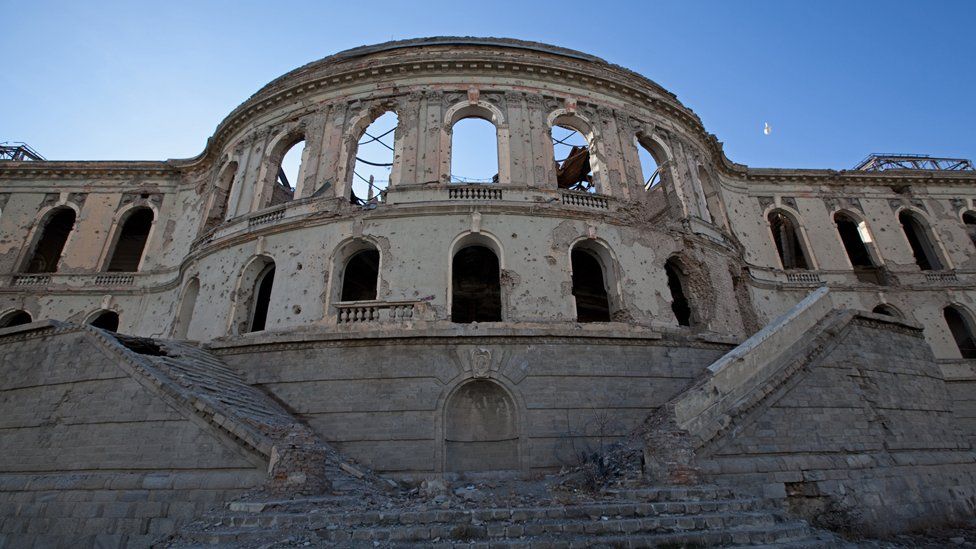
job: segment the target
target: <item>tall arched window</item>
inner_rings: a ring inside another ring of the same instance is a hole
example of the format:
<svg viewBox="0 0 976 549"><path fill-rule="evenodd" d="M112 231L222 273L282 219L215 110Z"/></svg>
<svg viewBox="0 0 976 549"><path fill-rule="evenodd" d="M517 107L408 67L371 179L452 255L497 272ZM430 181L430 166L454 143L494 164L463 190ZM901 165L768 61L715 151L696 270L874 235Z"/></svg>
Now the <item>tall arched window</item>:
<svg viewBox="0 0 976 549"><path fill-rule="evenodd" d="M213 197L209 213L204 226L204 231L209 231L222 223L228 216L229 199L231 190L238 166L238 162L231 162L223 167L217 180L213 193Z"/></svg>
<svg viewBox="0 0 976 549"><path fill-rule="evenodd" d="M940 270L944 268L934 247L934 243L930 236L927 224L917 215L904 209L899 215L899 220L913 253L916 263L921 270Z"/></svg>
<svg viewBox="0 0 976 549"><path fill-rule="evenodd" d="M376 249L366 249L357 252L349 258L343 271L341 301L369 301L377 299L377 287L380 255Z"/></svg>
<svg viewBox="0 0 976 549"><path fill-rule="evenodd" d="M198 297L200 286L199 279L194 276L186 286L181 300L174 330L174 337L178 339L186 339L188 335L190 326L193 316L196 302Z"/></svg>
<svg viewBox="0 0 976 549"><path fill-rule="evenodd" d="M580 119L571 115L562 115L554 119L550 134L553 144L553 151L555 164L556 182L558 188L593 193L597 192L606 193L608 189L603 189L597 180L596 159L593 154L592 140L593 136L591 129Z"/></svg>
<svg viewBox="0 0 976 549"><path fill-rule="evenodd" d="M609 322L611 318L610 304L603 267L599 259L591 251L577 245L571 252L572 274L572 293L575 299L577 322Z"/></svg>
<svg viewBox="0 0 976 549"><path fill-rule="evenodd" d="M692 313L683 285L684 274L678 261L674 258L670 258L665 264L665 269L669 288L671 292L672 298L671 308L679 325L682 326L690 326Z"/></svg>
<svg viewBox="0 0 976 549"><path fill-rule="evenodd" d="M963 214L962 218L968 235L975 246L976 246L976 213L969 211Z"/></svg>
<svg viewBox="0 0 976 549"><path fill-rule="evenodd" d="M266 327L271 296L275 274L275 265L272 261L258 276L253 293L254 298L251 307L251 318L249 332L263 331Z"/></svg>
<svg viewBox="0 0 976 549"><path fill-rule="evenodd" d="M133 272L137 271L141 262L147 241L154 219L154 212L148 207L138 207L129 211L119 230L114 249L107 267L107 271L114 272Z"/></svg>
<svg viewBox="0 0 976 549"><path fill-rule="evenodd" d="M462 323L501 321L501 296L499 260L494 251L484 246L475 245L462 248L454 254L452 262L452 286L451 319L454 323Z"/></svg>
<svg viewBox="0 0 976 549"><path fill-rule="evenodd" d="M872 309L873 313L884 315L896 318L902 318L902 314L896 309L892 306L887 304L879 304Z"/></svg>
<svg viewBox="0 0 976 549"><path fill-rule="evenodd" d="M274 180L268 205L272 206L285 203L294 199L297 187L304 175L305 139L303 135L299 134L288 140L278 144L272 157L275 167Z"/></svg>
<svg viewBox="0 0 976 549"><path fill-rule="evenodd" d="M838 233L852 266L858 279L864 282L882 283L880 272L871 255L868 244L872 239L865 222L857 220L845 212L837 212L834 217Z"/></svg>
<svg viewBox="0 0 976 549"><path fill-rule="evenodd" d="M638 157L642 174L641 183L645 191L652 191L662 188L660 183L664 182L666 174L663 168L666 159L663 153L650 137L643 135L634 136L634 145L638 153Z"/></svg>
<svg viewBox="0 0 976 549"><path fill-rule="evenodd" d="M118 332L119 324L120 319L118 313L114 311L109 311L102 311L92 317L89 322L91 326L112 332Z"/></svg>
<svg viewBox="0 0 976 549"><path fill-rule="evenodd" d="M451 128L451 152L450 183L499 183L498 135L497 129L493 123L478 116L470 115L457 121Z"/></svg>
<svg viewBox="0 0 976 549"><path fill-rule="evenodd" d="M971 322L967 315L952 305L944 309L944 318L956 344L963 358L970 359L976 358L976 339L974 339Z"/></svg>
<svg viewBox="0 0 976 549"><path fill-rule="evenodd" d="M6 313L0 318L0 328L4 328L17 326L27 324L33 321L31 316L28 312L21 310L17 310Z"/></svg>
<svg viewBox="0 0 976 549"><path fill-rule="evenodd" d="M768 218L771 232L780 259L784 269L809 269L809 264L805 251L800 240L796 223L792 216L782 210L774 210L769 213Z"/></svg>
<svg viewBox="0 0 976 549"><path fill-rule="evenodd" d="M362 205L372 202L380 202L384 201L387 188L392 184L396 145L396 132L398 125L398 115L392 111L387 111L372 121L359 138L350 161L354 160L354 166L349 183L350 187L350 202Z"/></svg>
<svg viewBox="0 0 976 549"><path fill-rule="evenodd" d="M60 207L48 213L44 222L41 235L26 266L25 271L29 273L47 273L56 272L66 242L74 226L76 215L74 210L69 207Z"/></svg>

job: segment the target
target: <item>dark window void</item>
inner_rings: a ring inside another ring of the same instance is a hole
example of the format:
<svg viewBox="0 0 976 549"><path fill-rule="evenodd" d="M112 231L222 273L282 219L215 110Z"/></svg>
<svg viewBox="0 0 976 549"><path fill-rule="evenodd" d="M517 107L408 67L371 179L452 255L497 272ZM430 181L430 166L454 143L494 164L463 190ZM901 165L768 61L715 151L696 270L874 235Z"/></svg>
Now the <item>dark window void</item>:
<svg viewBox="0 0 976 549"><path fill-rule="evenodd" d="M31 273L45 273L56 272L58 264L66 242L74 226L76 214L73 209L65 207L59 209L49 216L27 267L26 272Z"/></svg>
<svg viewBox="0 0 976 549"><path fill-rule="evenodd" d="M111 272L133 272L137 271L142 258L154 217L152 210L148 208L139 208L128 215L122 226L110 261L107 270Z"/></svg>
<svg viewBox="0 0 976 549"><path fill-rule="evenodd" d="M684 326L690 326L691 322L691 311L688 300L684 292L682 281L683 277L680 268L674 260L668 260L665 265L669 288L672 295L672 300L671 307L679 325Z"/></svg>
<svg viewBox="0 0 976 549"><path fill-rule="evenodd" d="M969 236L975 247L976 245L976 215L972 212L965 212L962 218L966 229Z"/></svg>
<svg viewBox="0 0 976 549"><path fill-rule="evenodd" d="M5 328L27 324L32 322L32 318L30 314L22 310L9 312L0 319L0 328Z"/></svg>
<svg viewBox="0 0 976 549"><path fill-rule="evenodd" d="M254 294L253 311L250 332L265 330L275 272L275 266L271 265L265 269L258 278Z"/></svg>
<svg viewBox="0 0 976 549"><path fill-rule="evenodd" d="M873 308L872 312L878 314L885 315L897 318L901 318L899 312L892 307L888 305L883 304L879 304Z"/></svg>
<svg viewBox="0 0 976 549"><path fill-rule="evenodd" d="M344 270L341 297L340 301L360 301L375 300L377 296L376 292L378 275L379 259L379 254L377 250L364 250L354 254L348 261Z"/></svg>
<svg viewBox="0 0 976 549"><path fill-rule="evenodd" d="M773 211L769 213L768 219L777 250L784 269L808 269L808 263L798 236L797 229L791 217L780 211Z"/></svg>
<svg viewBox="0 0 976 549"><path fill-rule="evenodd" d="M976 358L976 341L973 336L971 328L967 320L960 311L953 307L946 307L944 310L944 317L946 322L963 358L970 359Z"/></svg>
<svg viewBox="0 0 976 549"><path fill-rule="evenodd" d="M113 332L117 332L119 325L119 315L113 311L104 311L95 317L90 323L94 327Z"/></svg>
<svg viewBox="0 0 976 549"><path fill-rule="evenodd" d="M451 317L453 322L462 323L501 321L501 296L499 262L497 257L493 251L483 246L471 246L462 249L455 254L452 265L452 306Z"/></svg>
<svg viewBox="0 0 976 549"><path fill-rule="evenodd" d="M863 239L859 224L855 219L843 213L837 213L834 217L839 235L857 278L863 282L879 284L883 283L883 277L881 271L875 264Z"/></svg>
<svg viewBox="0 0 976 549"><path fill-rule="evenodd" d="M577 322L607 322L611 321L609 301L605 283L603 269L598 260L591 253L578 248L572 250L571 254L573 287L572 292L576 300Z"/></svg>
<svg viewBox="0 0 976 549"><path fill-rule="evenodd" d="M925 225L921 222L913 215L903 210L899 216L905 235L908 240L917 264L921 270L941 270L943 267L936 254L931 241L929 239Z"/></svg>

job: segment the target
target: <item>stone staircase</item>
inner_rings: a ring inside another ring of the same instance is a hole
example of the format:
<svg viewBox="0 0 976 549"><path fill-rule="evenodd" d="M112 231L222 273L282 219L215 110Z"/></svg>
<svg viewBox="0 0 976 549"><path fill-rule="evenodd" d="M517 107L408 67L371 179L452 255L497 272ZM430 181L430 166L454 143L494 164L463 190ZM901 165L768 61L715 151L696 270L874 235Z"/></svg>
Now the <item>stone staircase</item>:
<svg viewBox="0 0 976 549"><path fill-rule="evenodd" d="M839 539L809 527L805 521L788 518L777 501L740 495L727 488L703 485L691 487L652 487L608 489L596 497L563 504L537 502L528 506L451 506L443 509L430 502L405 500L374 509L356 510L356 502L344 502L331 498L310 498L286 500L258 500L234 502L183 529L179 535L159 545L169 547L276 547L299 546L388 547L676 547L725 546L834 547L845 545Z"/></svg>

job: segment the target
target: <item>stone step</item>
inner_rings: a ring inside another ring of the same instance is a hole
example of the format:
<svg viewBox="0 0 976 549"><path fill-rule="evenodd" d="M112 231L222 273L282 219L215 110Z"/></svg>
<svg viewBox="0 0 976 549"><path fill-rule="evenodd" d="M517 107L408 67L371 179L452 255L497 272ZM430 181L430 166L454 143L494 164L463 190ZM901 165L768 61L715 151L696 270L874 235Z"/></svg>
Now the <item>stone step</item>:
<svg viewBox="0 0 976 549"><path fill-rule="evenodd" d="M607 495L620 499L643 501L668 501L693 500L735 499L736 495L732 489L707 485L705 486L675 487L649 487L608 489L603 492Z"/></svg>

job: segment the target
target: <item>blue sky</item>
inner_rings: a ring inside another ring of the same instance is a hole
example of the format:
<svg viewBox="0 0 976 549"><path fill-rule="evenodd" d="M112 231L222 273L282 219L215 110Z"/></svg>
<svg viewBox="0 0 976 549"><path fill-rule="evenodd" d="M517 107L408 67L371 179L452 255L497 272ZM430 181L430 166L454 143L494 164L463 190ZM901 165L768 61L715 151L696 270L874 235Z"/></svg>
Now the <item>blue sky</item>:
<svg viewBox="0 0 976 549"><path fill-rule="evenodd" d="M123 2L65 2L0 0L0 47L7 58L0 73L0 140L26 141L50 159L159 159L191 157L201 152L208 136L227 113L267 82L295 67L350 47L396 39L437 35L507 36L550 43L588 52L641 73L675 93L723 143L731 160L757 167L851 167L871 151L904 152L976 158L976 39L976 2L758 2L573 2L380 2L215 1ZM764 121L774 129L768 137L761 132Z"/></svg>

